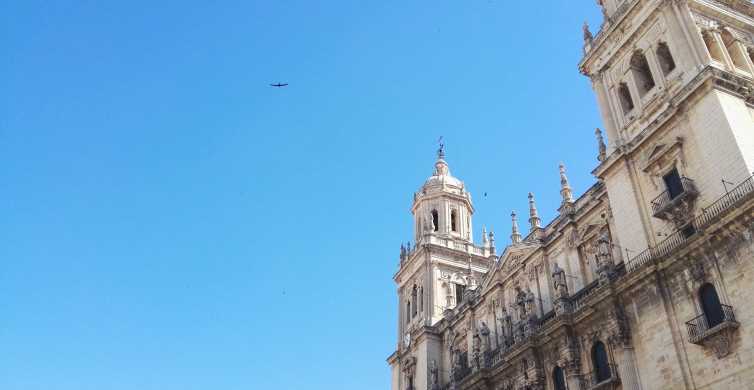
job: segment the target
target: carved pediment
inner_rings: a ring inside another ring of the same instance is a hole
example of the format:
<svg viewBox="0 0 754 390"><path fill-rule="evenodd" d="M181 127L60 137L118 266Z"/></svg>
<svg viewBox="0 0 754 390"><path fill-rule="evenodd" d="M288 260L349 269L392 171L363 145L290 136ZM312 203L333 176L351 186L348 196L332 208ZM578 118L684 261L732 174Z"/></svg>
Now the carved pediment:
<svg viewBox="0 0 754 390"><path fill-rule="evenodd" d="M685 160L682 148L684 141L682 137L677 137L671 142L660 142L655 144L646 155L642 169L644 172L649 173L655 176L658 176L660 172L667 169L676 160L680 160L681 164L685 166Z"/></svg>

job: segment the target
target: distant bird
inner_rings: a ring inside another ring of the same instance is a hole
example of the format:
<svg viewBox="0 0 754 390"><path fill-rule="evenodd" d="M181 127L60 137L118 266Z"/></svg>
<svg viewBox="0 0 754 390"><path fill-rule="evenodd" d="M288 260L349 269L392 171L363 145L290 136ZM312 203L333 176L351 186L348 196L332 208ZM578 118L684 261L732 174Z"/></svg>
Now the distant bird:
<svg viewBox="0 0 754 390"><path fill-rule="evenodd" d="M483 194L485 198L486 198L488 194L486 193L488 192L484 192L484 194Z"/></svg>
<svg viewBox="0 0 754 390"><path fill-rule="evenodd" d="M270 86L279 88L288 86L288 83L277 83L273 84L270 84Z"/></svg>

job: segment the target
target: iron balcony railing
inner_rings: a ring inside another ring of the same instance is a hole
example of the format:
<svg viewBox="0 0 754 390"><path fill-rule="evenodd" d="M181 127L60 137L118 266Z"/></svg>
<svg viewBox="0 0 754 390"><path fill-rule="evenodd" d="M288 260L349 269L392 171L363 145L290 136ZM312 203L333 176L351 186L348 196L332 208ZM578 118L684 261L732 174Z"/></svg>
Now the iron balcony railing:
<svg viewBox="0 0 754 390"><path fill-rule="evenodd" d="M666 190L656 197L651 203L653 214L656 217L660 215L671 205L676 201L693 196L698 195L698 192L693 180L686 177L681 177L680 179L682 191L673 197L670 196L670 191Z"/></svg>
<svg viewBox="0 0 754 390"><path fill-rule="evenodd" d="M617 365L608 364L605 371L602 372L595 370L587 374L583 375L582 385L582 389L587 390L594 390L611 388L611 385L620 382Z"/></svg>
<svg viewBox="0 0 754 390"><path fill-rule="evenodd" d="M715 331L729 325L737 325L738 323L735 318L734 312L732 306L721 304L723 317L718 321L720 322L711 327L710 326L706 315L702 314L687 322L686 325L690 343L697 344L704 340L708 336L718 332Z"/></svg>
<svg viewBox="0 0 754 390"><path fill-rule="evenodd" d="M692 237L689 233L688 226L693 227L694 232L704 229L711 225L714 221L728 210L733 208L739 204L754 196L754 176L751 176L711 204L703 209L702 214L695 217L691 221L684 229L676 231L655 246L648 248L632 258L627 263L626 268L627 272L632 272L644 265L665 257L683 245Z"/></svg>

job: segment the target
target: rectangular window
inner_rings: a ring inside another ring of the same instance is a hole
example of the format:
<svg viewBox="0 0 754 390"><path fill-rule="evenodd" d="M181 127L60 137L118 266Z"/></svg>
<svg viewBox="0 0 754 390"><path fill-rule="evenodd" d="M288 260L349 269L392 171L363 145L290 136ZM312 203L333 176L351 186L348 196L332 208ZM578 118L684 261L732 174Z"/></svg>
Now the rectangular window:
<svg viewBox="0 0 754 390"><path fill-rule="evenodd" d="M456 298L456 305L459 305L462 301L463 303L463 299L465 292L465 286L460 284L456 284L455 286Z"/></svg>
<svg viewBox="0 0 754 390"><path fill-rule="evenodd" d="M663 180L666 185L668 192L669 198L670 200L674 199L684 191L683 185L680 176L675 168L672 171L663 176Z"/></svg>

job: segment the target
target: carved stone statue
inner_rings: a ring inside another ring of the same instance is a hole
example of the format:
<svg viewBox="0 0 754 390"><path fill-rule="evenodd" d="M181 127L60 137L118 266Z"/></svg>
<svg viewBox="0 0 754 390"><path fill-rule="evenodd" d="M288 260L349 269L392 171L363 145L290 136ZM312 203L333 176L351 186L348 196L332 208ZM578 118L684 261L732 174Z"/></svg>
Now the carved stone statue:
<svg viewBox="0 0 754 390"><path fill-rule="evenodd" d="M608 283L611 279L613 273L614 265L612 255L612 245L608 229L604 228L601 232L597 242L597 253L596 257L597 263L597 271L599 278L601 284Z"/></svg>
<svg viewBox="0 0 754 390"><path fill-rule="evenodd" d="M598 153L598 161L603 162L606 158L606 152L607 148L600 128L596 128L595 133L596 139L597 137L599 155Z"/></svg>
<svg viewBox="0 0 754 390"><path fill-rule="evenodd" d="M515 286L516 296L516 301L515 301L517 312L518 310L519 319L522 320L526 317L526 294L519 286Z"/></svg>
<svg viewBox="0 0 754 390"><path fill-rule="evenodd" d="M612 262L612 246L610 237L609 233L607 229L603 229L597 241L597 255L599 263Z"/></svg>
<svg viewBox="0 0 754 390"><path fill-rule="evenodd" d="M568 291L565 271L559 267L557 262L553 264L552 276L553 280L553 285L556 292L556 298L560 298L568 296Z"/></svg>
<svg viewBox="0 0 754 390"><path fill-rule="evenodd" d="M589 24L585 21L583 25L583 32L585 44L591 44L593 41L593 36L589 28Z"/></svg>
<svg viewBox="0 0 754 390"><path fill-rule="evenodd" d="M503 317L504 335L507 339L513 337L513 325L511 316L503 308Z"/></svg>
<svg viewBox="0 0 754 390"><path fill-rule="evenodd" d="M533 316L537 314L535 314L536 306L536 298L532 291L527 287L525 299L526 309L526 311L529 316Z"/></svg>
<svg viewBox="0 0 754 390"><path fill-rule="evenodd" d="M480 326L479 333L481 337L482 345L482 350L486 352L490 351L491 347L490 340L490 330L485 322L482 321Z"/></svg>
<svg viewBox="0 0 754 390"><path fill-rule="evenodd" d="M472 340L472 355L473 359L472 361L474 365L475 370L479 370L481 367L481 338L477 329L474 333Z"/></svg>
<svg viewBox="0 0 754 390"><path fill-rule="evenodd" d="M430 390L438 390L440 389L439 384L439 376L437 364L435 360L434 359L430 361L429 373L430 371Z"/></svg>

